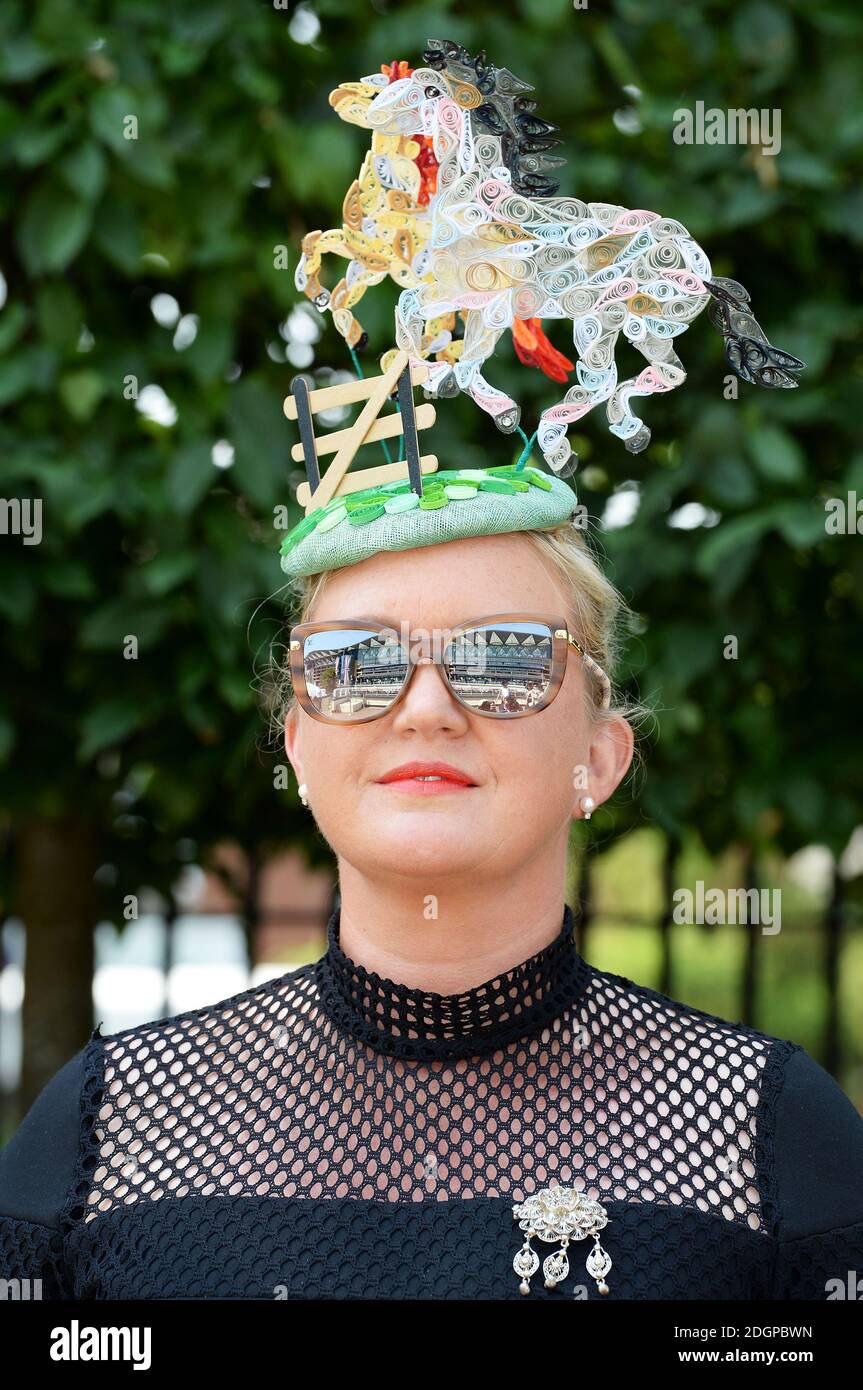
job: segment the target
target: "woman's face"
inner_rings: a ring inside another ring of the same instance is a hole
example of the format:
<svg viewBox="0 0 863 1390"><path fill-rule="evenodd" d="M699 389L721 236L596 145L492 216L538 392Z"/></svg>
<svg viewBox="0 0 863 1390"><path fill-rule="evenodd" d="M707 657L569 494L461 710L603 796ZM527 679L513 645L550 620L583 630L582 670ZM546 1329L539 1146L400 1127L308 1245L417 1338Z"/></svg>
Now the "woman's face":
<svg viewBox="0 0 863 1390"><path fill-rule="evenodd" d="M538 713L511 720L492 719L473 714L454 700L435 666L421 664L414 672L407 691L388 714L364 723L342 726L317 721L297 708L286 719L286 750L320 829L336 853L361 873L447 877L469 873L492 879L511 876L521 862L550 854L565 855L571 818L579 812L581 796L590 794L599 806L622 779L632 755L632 734L626 721L594 722L589 711L585 684L593 680L571 647L564 681L552 703ZM465 539L399 552L385 552L330 575L310 617L316 620L374 616L399 631L403 622L430 638L466 621L499 613L524 611L561 619L567 615L566 599L550 568L524 537L517 533ZM473 785L429 794L380 781L391 769L410 761L442 761L467 774Z"/></svg>

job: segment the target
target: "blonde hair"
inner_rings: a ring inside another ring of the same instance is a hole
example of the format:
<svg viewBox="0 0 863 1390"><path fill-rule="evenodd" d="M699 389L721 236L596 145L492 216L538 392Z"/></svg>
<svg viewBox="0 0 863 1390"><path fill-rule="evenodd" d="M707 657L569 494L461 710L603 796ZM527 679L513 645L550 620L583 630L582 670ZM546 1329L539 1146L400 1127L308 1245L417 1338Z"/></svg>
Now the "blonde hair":
<svg viewBox="0 0 863 1390"><path fill-rule="evenodd" d="M581 530L569 520L551 527L518 532L538 551L558 580L566 597L568 611L566 615L585 651L603 668L611 681L611 698L608 710L601 708L601 685L586 671L590 716L596 720L626 719L637 735L652 716L650 708L619 694L615 687L614 676L624 638L623 628L634 621L635 615L623 597L606 576ZM296 706L286 653L281 662L271 666L269 703L272 734L277 743L281 739L285 718ZM286 626L309 620L331 572L327 571L291 580L285 592L292 610ZM636 762L640 762L640 753L636 750Z"/></svg>

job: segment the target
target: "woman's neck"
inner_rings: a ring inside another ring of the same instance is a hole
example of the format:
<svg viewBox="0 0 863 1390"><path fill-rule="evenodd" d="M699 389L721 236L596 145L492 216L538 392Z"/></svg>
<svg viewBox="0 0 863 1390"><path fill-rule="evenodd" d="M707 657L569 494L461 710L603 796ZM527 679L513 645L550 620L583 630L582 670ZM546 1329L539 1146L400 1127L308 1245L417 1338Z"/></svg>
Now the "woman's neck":
<svg viewBox="0 0 863 1390"><path fill-rule="evenodd" d="M390 871L371 877L340 860L340 946L346 955L369 971L412 988L450 996L475 987L521 963L551 943L561 930L564 910L565 852L552 864L547 854L538 854L505 883L493 875L439 879L399 876Z"/></svg>

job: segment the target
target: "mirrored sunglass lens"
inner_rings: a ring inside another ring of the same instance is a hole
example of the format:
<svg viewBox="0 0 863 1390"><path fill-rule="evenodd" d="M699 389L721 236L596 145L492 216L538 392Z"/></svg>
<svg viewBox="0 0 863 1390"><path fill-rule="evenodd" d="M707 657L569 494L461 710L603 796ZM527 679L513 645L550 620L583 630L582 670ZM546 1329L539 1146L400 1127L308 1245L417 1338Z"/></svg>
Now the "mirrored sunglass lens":
<svg viewBox="0 0 863 1390"><path fill-rule="evenodd" d="M550 626L533 622L508 621L500 625L484 624L465 630L448 643L445 654L446 669L454 692L467 706L482 711L505 714L528 713L548 693L553 669L553 635Z"/></svg>
<svg viewBox="0 0 863 1390"><path fill-rule="evenodd" d="M329 718L349 720L376 710L386 709L396 698L405 680L408 668L407 654L396 635L364 628L329 629L306 636L304 643L304 668L307 691L316 709Z"/></svg>

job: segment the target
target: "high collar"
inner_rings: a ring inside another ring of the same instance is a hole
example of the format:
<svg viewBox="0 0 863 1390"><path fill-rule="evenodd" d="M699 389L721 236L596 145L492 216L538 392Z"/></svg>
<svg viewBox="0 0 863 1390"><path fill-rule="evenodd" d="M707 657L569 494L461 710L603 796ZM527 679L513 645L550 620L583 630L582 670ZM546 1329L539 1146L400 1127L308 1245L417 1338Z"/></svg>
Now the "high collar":
<svg viewBox="0 0 863 1390"><path fill-rule="evenodd" d="M552 943L496 977L458 994L441 995L407 986L369 971L346 955L339 944L340 910L337 906L327 923L327 950L316 966L321 1005L328 1017L342 1029L384 1054L411 1060L447 1060L484 1053L541 1030L558 1017L579 997L586 983L590 968L575 948L573 911L565 904L562 926Z"/></svg>

